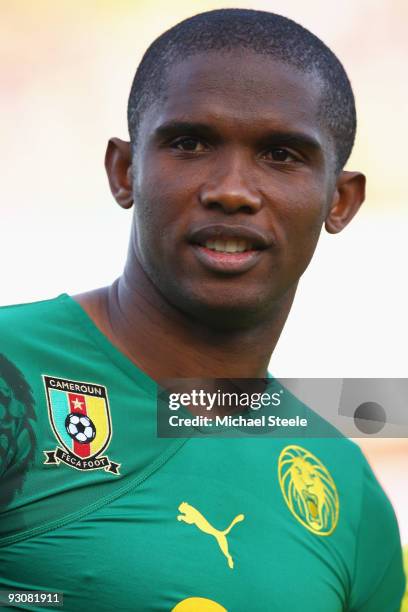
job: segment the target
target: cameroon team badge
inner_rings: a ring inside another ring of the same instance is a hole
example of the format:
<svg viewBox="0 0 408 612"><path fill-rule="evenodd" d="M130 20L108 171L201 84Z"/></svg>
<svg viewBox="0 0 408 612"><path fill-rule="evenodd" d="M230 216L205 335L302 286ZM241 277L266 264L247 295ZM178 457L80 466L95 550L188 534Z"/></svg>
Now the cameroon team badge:
<svg viewBox="0 0 408 612"><path fill-rule="evenodd" d="M278 463L278 470L279 482L284 499L290 511L301 524L314 534L322 536L327 536L333 533L337 525L339 516L339 502L338 493L332 477L327 469L317 457L307 450L297 445L289 445L282 450Z"/></svg>
<svg viewBox="0 0 408 612"><path fill-rule="evenodd" d="M102 469L118 476L120 464L113 462L106 456L101 456L102 452L107 449L111 439L112 430L108 397L106 387L98 384L70 380L43 375L45 390L47 399L49 420L54 433L60 445L53 450L45 451L46 459L43 463L58 465L62 462L79 470L93 470Z"/></svg>

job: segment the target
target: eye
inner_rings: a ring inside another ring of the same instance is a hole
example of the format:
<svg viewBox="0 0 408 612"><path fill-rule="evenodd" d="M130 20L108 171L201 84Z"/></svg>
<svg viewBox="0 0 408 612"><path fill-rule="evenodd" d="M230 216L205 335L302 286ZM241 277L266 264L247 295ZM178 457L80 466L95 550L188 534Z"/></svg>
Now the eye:
<svg viewBox="0 0 408 612"><path fill-rule="evenodd" d="M279 147L275 147L270 149L263 154L265 158L269 161L279 162L282 163L288 162L299 161L291 152L284 148Z"/></svg>
<svg viewBox="0 0 408 612"><path fill-rule="evenodd" d="M182 151L198 153L208 150L207 149L203 142L199 139L194 137L183 137L176 140L171 144L172 148Z"/></svg>

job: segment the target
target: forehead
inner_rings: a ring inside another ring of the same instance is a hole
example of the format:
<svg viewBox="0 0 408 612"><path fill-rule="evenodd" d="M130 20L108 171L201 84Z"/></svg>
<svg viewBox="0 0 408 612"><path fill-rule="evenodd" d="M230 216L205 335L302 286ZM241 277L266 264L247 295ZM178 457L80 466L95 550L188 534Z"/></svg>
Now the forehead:
<svg viewBox="0 0 408 612"><path fill-rule="evenodd" d="M219 122L225 127L229 126L254 131L268 129L293 129L306 131L321 141L324 129L319 118L319 110L321 95L321 82L316 75L302 72L296 68L271 58L246 51L225 53L212 52L195 55L177 63L167 70L163 94L151 110L150 119L155 123L176 119Z"/></svg>

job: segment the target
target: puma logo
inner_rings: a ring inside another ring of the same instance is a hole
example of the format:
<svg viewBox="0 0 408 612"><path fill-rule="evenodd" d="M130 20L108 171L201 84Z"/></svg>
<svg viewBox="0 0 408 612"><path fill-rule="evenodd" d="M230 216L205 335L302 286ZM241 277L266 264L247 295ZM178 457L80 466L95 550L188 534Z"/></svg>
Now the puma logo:
<svg viewBox="0 0 408 612"><path fill-rule="evenodd" d="M188 524L194 524L204 533L214 536L222 552L227 559L229 568L233 569L234 565L234 561L229 553L227 539L226 537L229 533L234 525L244 520L245 517L242 513L236 516L225 530L221 531L213 527L198 510L186 502L182 502L177 509L182 513L177 516L177 521L183 521Z"/></svg>

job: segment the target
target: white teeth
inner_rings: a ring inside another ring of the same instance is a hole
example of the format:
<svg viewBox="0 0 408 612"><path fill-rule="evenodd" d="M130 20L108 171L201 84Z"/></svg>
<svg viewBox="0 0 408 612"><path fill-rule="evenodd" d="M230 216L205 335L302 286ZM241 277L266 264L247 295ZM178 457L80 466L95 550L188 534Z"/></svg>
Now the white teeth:
<svg viewBox="0 0 408 612"><path fill-rule="evenodd" d="M235 240L228 240L226 243L225 247L225 251L230 253L234 253L237 252L237 241Z"/></svg>
<svg viewBox="0 0 408 612"><path fill-rule="evenodd" d="M238 252L242 252L246 250L247 246L246 240L242 239L241 239L237 241L237 250Z"/></svg>
<svg viewBox="0 0 408 612"><path fill-rule="evenodd" d="M241 252L252 249L251 244L244 239L230 239L226 240L220 239L214 240L207 240L205 244L206 248L220 252L226 252L230 253Z"/></svg>

